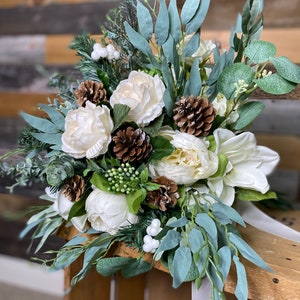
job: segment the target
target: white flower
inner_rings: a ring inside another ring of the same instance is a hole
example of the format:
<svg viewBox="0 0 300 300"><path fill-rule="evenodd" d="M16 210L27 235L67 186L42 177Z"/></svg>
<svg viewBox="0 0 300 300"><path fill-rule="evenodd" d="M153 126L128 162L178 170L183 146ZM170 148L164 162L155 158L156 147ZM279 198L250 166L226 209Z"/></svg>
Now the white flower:
<svg viewBox="0 0 300 300"><path fill-rule="evenodd" d="M155 177L164 176L175 181L178 184L190 185L201 179L205 179L214 174L218 168L218 158L216 154L208 150L208 143L203 139L201 139L189 134L170 130L162 130L160 134L170 139L171 144L176 147L176 148L171 155L163 158L162 160L149 165L150 176Z"/></svg>
<svg viewBox="0 0 300 300"><path fill-rule="evenodd" d="M195 58L199 58L199 63L201 63L205 61L209 58L212 53L213 49L217 46L210 40L204 40L200 39L200 43L199 47L190 57L186 57L185 62L190 65L192 65ZM182 56L182 48L186 46L194 34L190 34L186 36L185 37L181 43L178 48L178 54Z"/></svg>
<svg viewBox="0 0 300 300"><path fill-rule="evenodd" d="M153 77L143 72L132 71L129 75L128 79L121 81L110 98L110 103L113 107L116 104L123 104L129 106L130 110L128 115L125 121L132 121L136 123L140 126L145 126L147 125L161 114L164 106L163 99L163 95L165 90L165 86L157 74Z"/></svg>
<svg viewBox="0 0 300 300"><path fill-rule="evenodd" d="M111 140L111 132L113 128L113 124L108 107L104 106L97 106L89 101L88 100L85 107L79 107L78 109L69 111L65 120L65 131L62 136L62 150L75 158L82 158L86 156L88 158L93 158L105 153Z"/></svg>
<svg viewBox="0 0 300 300"><path fill-rule="evenodd" d="M45 190L47 195L52 199L53 199L53 210L57 212L63 219L68 220L69 214L71 209L75 202L71 202L64 194L62 191L58 191L55 193L51 192L49 187L48 186ZM81 232L85 231L86 226L87 216L86 214L84 215L71 218L71 222L76 229Z"/></svg>
<svg viewBox="0 0 300 300"><path fill-rule="evenodd" d="M85 206L87 213L88 219L91 224L92 228L98 231L114 234L122 227L130 226L132 224L137 223L138 219L137 215L133 214L128 211L128 207L125 194L115 194L106 192L96 188L90 194L87 198Z"/></svg>
<svg viewBox="0 0 300 300"><path fill-rule="evenodd" d="M246 132L236 135L229 130L220 128L214 131L214 135L216 143L216 153L225 155L229 161L227 167L226 173L222 179L225 185L231 187L237 187L255 190L265 194L269 189L269 185L266 176L271 173L279 162L279 156L275 151L263 146L257 146L254 134L250 132ZM216 182L211 181L212 185L220 184L217 180ZM220 194L221 189L219 191Z"/></svg>

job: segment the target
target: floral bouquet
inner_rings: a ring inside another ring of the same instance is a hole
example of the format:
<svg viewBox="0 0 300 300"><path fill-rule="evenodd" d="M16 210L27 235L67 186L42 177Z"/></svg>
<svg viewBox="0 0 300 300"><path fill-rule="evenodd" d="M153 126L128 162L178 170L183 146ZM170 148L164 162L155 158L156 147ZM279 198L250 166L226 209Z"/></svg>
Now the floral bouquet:
<svg viewBox="0 0 300 300"><path fill-rule="evenodd" d="M79 232L56 253L51 265L51 269L64 269L83 254L83 269L72 279L72 285L82 279L94 266L101 275L108 276L119 270L128 277L149 271L157 260L167 269L173 279L173 288L179 287L184 281L193 281L199 289L204 276L210 281L213 299L224 299L223 289L232 261L235 265L238 279L235 293L238 299L247 299L247 279L240 255L262 268L270 270L264 261L241 237L235 225L245 226L244 220L234 207L237 201L254 201L276 198L276 194L270 190L267 178L279 161L279 155L270 149L257 145L255 135L246 129L264 109L264 103L250 100L251 94L258 88L270 94L282 94L291 92L300 81L299 68L286 57L277 57L275 45L259 39L263 26L262 20L263 0L246 0L242 14L238 16L236 27L232 30L229 49L219 49L213 42L200 39L201 27L209 8L210 0L186 0L182 9L178 9L175 1L124 0L119 7L109 12L98 43L87 34L77 36L70 46L81 58L78 66L83 78L79 82L57 76L50 82L60 90L57 98L39 106L42 115L34 116L23 112L22 116L29 125L22 133L20 140L21 151L27 154L24 160L12 168L4 164L1 169L14 175L19 185L27 185L36 180L45 184L46 192L42 197L46 204L30 218L22 236L34 229L32 239L39 238L38 251L50 235L55 234L62 227L74 226ZM122 243L140 253L137 258L109 257L110 248L116 243ZM142 259L145 253L151 253L151 262Z"/></svg>

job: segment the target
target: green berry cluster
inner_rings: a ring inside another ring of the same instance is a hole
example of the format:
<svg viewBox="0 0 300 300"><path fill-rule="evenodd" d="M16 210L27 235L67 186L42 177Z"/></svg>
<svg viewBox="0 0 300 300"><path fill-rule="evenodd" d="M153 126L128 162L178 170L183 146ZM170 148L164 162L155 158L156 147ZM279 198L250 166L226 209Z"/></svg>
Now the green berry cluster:
<svg viewBox="0 0 300 300"><path fill-rule="evenodd" d="M132 192L138 187L139 179L139 172L132 166L128 163L124 164L124 163L119 166L121 167L109 169L105 175L105 176L107 180L110 184L110 188L108 189L112 192L117 193L123 193L128 194Z"/></svg>

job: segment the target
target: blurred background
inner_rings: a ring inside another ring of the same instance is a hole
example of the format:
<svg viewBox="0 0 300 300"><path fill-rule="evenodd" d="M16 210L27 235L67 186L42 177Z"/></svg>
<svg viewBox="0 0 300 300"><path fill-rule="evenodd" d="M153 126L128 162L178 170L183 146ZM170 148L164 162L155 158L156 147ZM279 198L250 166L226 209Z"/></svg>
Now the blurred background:
<svg viewBox="0 0 300 300"><path fill-rule="evenodd" d="M117 0L0 0L0 155L16 147L18 135L24 123L19 116L20 111L34 114L36 103L47 103L47 98L55 95L56 91L48 86L49 78L56 73L77 78L79 74L74 68L78 58L68 47L75 35L84 31L97 36L100 32L100 25L104 22L107 11L121 2ZM21 214L30 205L39 203L38 196L42 193L43 187L37 185L22 189L18 188L11 195L6 187L14 184L11 178L5 177L0 180L0 300L31 299L57 300L63 298L63 271L51 275L39 265L29 262L32 252L26 251L30 243L29 239L18 240L18 235L24 226L27 218ZM259 143L278 151L282 158L278 169L270 178L272 189L280 194L282 198L296 208L300 208L300 100L300 88L298 87L293 93L275 98L258 91L253 97L265 101L266 109L251 129L256 133ZM300 63L300 0L265 0L264 19L265 28L261 39L276 43L278 55L288 56L294 63ZM231 26L235 24L236 17L244 5L245 0L212 0L210 10L202 32L202 39L211 39L222 48L227 48ZM58 248L63 241L55 237L47 242L45 247ZM41 258L48 257L40 253Z"/></svg>

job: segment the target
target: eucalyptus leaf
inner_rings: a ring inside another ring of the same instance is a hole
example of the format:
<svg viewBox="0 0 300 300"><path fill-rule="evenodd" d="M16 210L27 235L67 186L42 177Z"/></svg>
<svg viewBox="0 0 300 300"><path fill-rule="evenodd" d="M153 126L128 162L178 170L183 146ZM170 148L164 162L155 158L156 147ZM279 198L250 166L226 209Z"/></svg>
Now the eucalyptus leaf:
<svg viewBox="0 0 300 300"><path fill-rule="evenodd" d="M79 256L83 253L84 249L81 247L82 248L77 248L69 249L66 251L60 251L57 255L55 259L54 263L50 268L50 270L56 271L57 270L61 270L66 268L72 264L75 260L79 258Z"/></svg>
<svg viewBox="0 0 300 300"><path fill-rule="evenodd" d="M217 230L216 225L215 223L207 213L198 213L194 221L200 226L205 229L206 233L210 236L213 241L217 241Z"/></svg>
<svg viewBox="0 0 300 300"><path fill-rule="evenodd" d="M152 269L152 265L141 258L138 258L132 263L124 267L122 271L122 275L126 278L130 278L147 272L151 270Z"/></svg>
<svg viewBox="0 0 300 300"><path fill-rule="evenodd" d="M113 131L117 129L123 122L126 118L130 110L130 107L126 105L120 104L115 104L113 108L113 120L114 126Z"/></svg>
<svg viewBox="0 0 300 300"><path fill-rule="evenodd" d="M174 270L173 279L173 287L176 288L180 286L184 281L191 267L192 261L192 257L191 252L189 248L184 246L180 246L175 252L174 258L173 261Z"/></svg>
<svg viewBox="0 0 300 300"><path fill-rule="evenodd" d="M63 114L56 109L48 105L43 104L39 104L40 108L46 112L49 115L50 119L55 126L56 126L58 130L63 131L65 130L65 118Z"/></svg>
<svg viewBox="0 0 300 300"><path fill-rule="evenodd" d="M79 245L84 243L88 240L87 236L79 235L77 235L75 236L69 240L65 245L64 243L64 248L76 245Z"/></svg>
<svg viewBox="0 0 300 300"><path fill-rule="evenodd" d="M167 223L167 226L174 228L182 227L186 225L187 225L188 221L189 220L185 217L182 217L176 220L172 221L171 221Z"/></svg>
<svg viewBox="0 0 300 300"><path fill-rule="evenodd" d="M186 25L186 34L190 34L199 30L202 24L205 19L209 8L210 2L210 0L201 0L200 4L195 15L194 16Z"/></svg>
<svg viewBox="0 0 300 300"><path fill-rule="evenodd" d="M172 97L171 97L170 93L167 88L164 92L163 97L163 101L165 106L166 112L168 116L172 116L174 106L174 102Z"/></svg>
<svg viewBox="0 0 300 300"><path fill-rule="evenodd" d="M190 95L194 95L196 97L200 94L202 86L201 76L200 75L199 62L199 58L196 58L193 63L190 73L190 77L188 81L187 82L187 87L185 90L188 92L184 94Z"/></svg>
<svg viewBox="0 0 300 300"><path fill-rule="evenodd" d="M181 237L180 233L175 230L169 230L163 239L162 239L160 244L157 250L157 252L169 250L177 247L178 246L181 239Z"/></svg>
<svg viewBox="0 0 300 300"><path fill-rule="evenodd" d="M214 214L218 213L226 216L231 220L239 224L244 227L246 226L244 221L242 217L234 208L227 205L219 201L213 204L212 209Z"/></svg>
<svg viewBox="0 0 300 300"><path fill-rule="evenodd" d="M264 91L271 94L278 95L286 94L292 91L296 86L296 84L285 79L277 73L258 79L255 79L254 82Z"/></svg>
<svg viewBox="0 0 300 300"><path fill-rule="evenodd" d="M224 284L225 282L227 277L230 269L231 263L231 251L229 247L225 246L224 246L218 250L219 262L217 266L219 270L222 275L223 281Z"/></svg>
<svg viewBox="0 0 300 300"><path fill-rule="evenodd" d="M61 150L61 138L62 134L60 133L32 133L32 136L38 140L46 144L55 145L57 145Z"/></svg>
<svg viewBox="0 0 300 300"><path fill-rule="evenodd" d="M202 234L201 231L195 228L194 227L188 235L188 238L190 246L192 253L195 253L199 251L203 247L204 243L204 239Z"/></svg>
<svg viewBox="0 0 300 300"><path fill-rule="evenodd" d="M277 50L274 44L270 42L264 41L258 40L260 41L254 41L247 46L244 53L253 63L257 64L269 61L271 57L275 56Z"/></svg>
<svg viewBox="0 0 300 300"><path fill-rule="evenodd" d="M197 11L200 4L200 1L198 0L187 0L185 1L181 11L181 19L183 24L187 24L195 15Z"/></svg>
<svg viewBox="0 0 300 300"><path fill-rule="evenodd" d="M237 279L237 284L235 290L235 294L238 300L247 300L248 298L248 286L245 268L243 264L240 262L238 257L234 255L233 258L234 263L236 267Z"/></svg>
<svg viewBox="0 0 300 300"><path fill-rule="evenodd" d="M170 20L170 33L176 43L177 43L181 40L182 36L181 27L181 21L178 12L176 0L171 0L168 8Z"/></svg>
<svg viewBox="0 0 300 300"><path fill-rule="evenodd" d="M148 9L139 1L137 3L137 12L138 24L139 32L143 35L145 39L149 41L152 37L153 31L153 27L152 18L150 13Z"/></svg>
<svg viewBox="0 0 300 300"><path fill-rule="evenodd" d="M138 33L137 33L126 21L124 25L125 27L126 33L129 39L133 46L139 50L143 53L148 56L152 56L152 51L150 46L148 42L142 35Z"/></svg>
<svg viewBox="0 0 300 300"><path fill-rule="evenodd" d="M26 122L32 127L39 130L39 131L50 134L53 133L57 133L58 131L58 129L56 125L54 124L49 120L44 118L38 117L28 114L24 112L21 112L21 115Z"/></svg>
<svg viewBox="0 0 300 300"><path fill-rule="evenodd" d="M112 275L118 271L131 264L135 262L136 259L132 258L122 257L111 257L107 258L102 258L97 261L96 268L97 272L103 276L107 277Z"/></svg>
<svg viewBox="0 0 300 300"><path fill-rule="evenodd" d="M266 270L270 272L274 272L271 269L259 255L239 236L231 232L229 234L229 240L237 247L239 251L245 258L259 267Z"/></svg>
<svg viewBox="0 0 300 300"><path fill-rule="evenodd" d="M160 3L159 7L159 11L155 25L154 31L155 33L155 39L156 41L159 46L163 45L166 40L168 39L169 33L169 17L168 10L166 4L167 3L163 0L161 0Z"/></svg>
<svg viewBox="0 0 300 300"><path fill-rule="evenodd" d="M189 57L193 55L198 49L200 45L200 36L199 32L196 32L191 38L188 42L184 49L183 50L183 56L185 57Z"/></svg>
<svg viewBox="0 0 300 300"><path fill-rule="evenodd" d="M241 105L238 109L238 113L239 117L234 126L235 131L236 130L240 130L251 124L260 114L264 109L265 108L265 104L261 102L255 101L251 101Z"/></svg>
<svg viewBox="0 0 300 300"><path fill-rule="evenodd" d="M271 58L271 61L278 72L283 78L291 82L299 84L300 82L300 67L292 62L286 57L284 56L279 56L281 57L277 57Z"/></svg>

